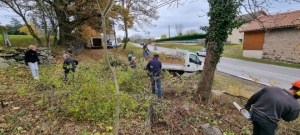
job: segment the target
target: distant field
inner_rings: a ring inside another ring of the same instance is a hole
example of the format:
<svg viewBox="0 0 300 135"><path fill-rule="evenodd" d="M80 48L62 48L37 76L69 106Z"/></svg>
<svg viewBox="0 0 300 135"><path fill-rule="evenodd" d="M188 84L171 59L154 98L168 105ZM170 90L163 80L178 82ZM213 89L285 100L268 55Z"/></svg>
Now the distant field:
<svg viewBox="0 0 300 135"><path fill-rule="evenodd" d="M30 45L35 45L35 41L33 37L28 35L9 35L10 41L13 47L28 47ZM42 44L45 45L46 45L46 38L44 37L40 37L41 41L42 39ZM4 43L3 38L0 38L0 46L4 46ZM53 41L53 37L50 37L50 43L54 42Z"/></svg>

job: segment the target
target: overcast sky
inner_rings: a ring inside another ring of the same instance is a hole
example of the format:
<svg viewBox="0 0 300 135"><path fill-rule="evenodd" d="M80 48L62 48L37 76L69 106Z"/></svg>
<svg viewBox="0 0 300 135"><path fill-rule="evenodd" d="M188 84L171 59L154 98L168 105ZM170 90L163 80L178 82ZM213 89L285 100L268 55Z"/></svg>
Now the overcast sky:
<svg viewBox="0 0 300 135"><path fill-rule="evenodd" d="M149 37L142 32L137 32L130 30L128 35L130 36L134 34L138 34L142 35L147 38L152 37L159 37L163 34L169 35L169 30L168 25L170 25L170 36L176 36L176 32L175 27L176 24L182 24L184 28L183 29L184 34L188 30L195 30L199 32L203 32L199 28L199 26L208 26L208 18L206 15L209 9L209 6L206 0L187 0L190 1L195 1L193 2L186 2L182 5L171 7L166 6L158 9L160 18L151 22L156 25L156 27L150 28L144 28L151 32ZM294 10L300 10L300 2L272 2L270 7L267 7L267 12L270 13L284 12ZM16 16L16 14L7 10L0 9L0 23L3 25L9 24L11 17L15 17L23 23L20 18ZM117 36L123 36L124 32L120 30L117 30ZM245 15L245 10L241 10Z"/></svg>

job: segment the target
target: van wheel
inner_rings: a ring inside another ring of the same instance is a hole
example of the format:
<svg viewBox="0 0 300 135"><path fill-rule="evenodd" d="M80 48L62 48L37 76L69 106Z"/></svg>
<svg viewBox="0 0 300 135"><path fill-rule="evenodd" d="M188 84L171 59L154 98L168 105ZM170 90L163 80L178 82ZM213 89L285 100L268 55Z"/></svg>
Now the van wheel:
<svg viewBox="0 0 300 135"><path fill-rule="evenodd" d="M177 71L176 73L181 76L184 74L184 71Z"/></svg>

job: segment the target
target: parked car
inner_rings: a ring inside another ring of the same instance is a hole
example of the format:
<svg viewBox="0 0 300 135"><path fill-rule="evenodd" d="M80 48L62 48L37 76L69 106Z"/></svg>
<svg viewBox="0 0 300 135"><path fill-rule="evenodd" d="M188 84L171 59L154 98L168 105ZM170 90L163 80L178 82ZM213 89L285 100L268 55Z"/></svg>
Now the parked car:
<svg viewBox="0 0 300 135"><path fill-rule="evenodd" d="M142 46L146 44L143 42L141 42L140 45L142 45Z"/></svg>
<svg viewBox="0 0 300 135"><path fill-rule="evenodd" d="M204 48L202 49L201 50L196 52L197 55L200 56L204 56L205 58L206 54L206 49Z"/></svg>
<svg viewBox="0 0 300 135"><path fill-rule="evenodd" d="M122 45L122 43L118 43L118 40L116 43L114 40L110 42L113 47L121 47Z"/></svg>

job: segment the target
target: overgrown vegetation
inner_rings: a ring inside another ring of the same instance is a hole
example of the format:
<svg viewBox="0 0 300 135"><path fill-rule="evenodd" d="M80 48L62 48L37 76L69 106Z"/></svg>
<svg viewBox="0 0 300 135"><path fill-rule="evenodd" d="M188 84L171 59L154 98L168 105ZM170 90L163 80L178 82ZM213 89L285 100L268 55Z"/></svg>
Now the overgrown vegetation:
<svg viewBox="0 0 300 135"><path fill-rule="evenodd" d="M12 65L12 69L0 70L0 99L8 102L9 106L5 108L1 108L0 121L0 134L84 134L88 135L93 134L111 134L114 128L113 124L115 119L115 98L114 85L112 81L112 76L105 65L103 59L103 50L96 50L86 49L83 53L73 57L79 60L79 64L74 75L74 81L66 82L62 81L63 74L61 62L57 56L58 64L40 65L40 80L35 82L32 78L28 67L24 65ZM126 56L128 50L119 49L117 50L109 49L111 63L117 73L121 93L120 134L142 134L146 132L153 134L201 134L201 126L205 123L209 123L221 129L224 133L231 134L250 134L252 127L250 122L245 120L233 106L231 101L236 101L243 105L245 101L225 95L219 96L214 96L211 104L207 106L197 104L191 99L197 88L197 81L199 74L188 75L179 77L165 72L162 79L163 96L163 100L157 101L156 95L151 94L150 86L148 77L143 69L145 63L139 59L142 55L142 49L129 45L128 48L136 52L138 67L135 71L128 66L128 62ZM213 85L213 89L223 91L224 90L236 95L248 97L253 93L260 89L262 86L242 80L233 78L224 74L216 73ZM291 128L299 126L299 120L291 123L280 122L278 134L295 134L295 129ZM151 117L152 127L150 130L144 122ZM154 109L149 117L147 112L149 107Z"/></svg>

